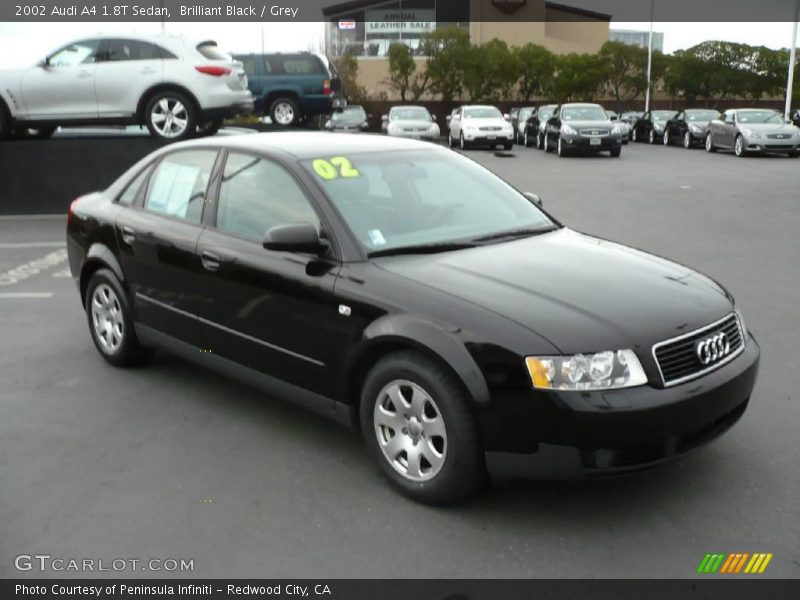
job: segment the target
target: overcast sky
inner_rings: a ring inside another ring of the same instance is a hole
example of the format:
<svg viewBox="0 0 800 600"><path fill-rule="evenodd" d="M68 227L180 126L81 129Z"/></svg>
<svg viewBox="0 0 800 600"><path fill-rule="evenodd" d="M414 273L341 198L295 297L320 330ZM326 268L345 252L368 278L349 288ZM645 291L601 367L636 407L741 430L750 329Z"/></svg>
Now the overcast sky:
<svg viewBox="0 0 800 600"><path fill-rule="evenodd" d="M166 23L166 31L193 38L214 39L225 49L232 52L259 52L262 46L262 31L264 47L267 51L315 50L320 48L323 37L323 23L267 23L262 26L255 23L176 23ZM127 32L156 33L160 31L159 23L4 23L0 24L0 43L5 52L0 53L0 68L30 65L62 44L83 36L99 33L123 33ZM789 47L792 29L791 23L654 23L654 31L664 32L665 52L688 47L709 39L727 40L777 48ZM648 29L649 23L611 23L613 29Z"/></svg>

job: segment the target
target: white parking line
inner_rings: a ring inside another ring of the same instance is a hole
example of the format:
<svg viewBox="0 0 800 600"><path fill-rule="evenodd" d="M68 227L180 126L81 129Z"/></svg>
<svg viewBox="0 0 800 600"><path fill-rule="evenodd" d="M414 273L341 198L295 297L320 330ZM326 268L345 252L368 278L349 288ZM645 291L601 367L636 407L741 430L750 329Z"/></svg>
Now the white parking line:
<svg viewBox="0 0 800 600"><path fill-rule="evenodd" d="M65 242L21 242L17 243L0 243L0 249L8 249L31 248L63 247L65 246Z"/></svg>
<svg viewBox="0 0 800 600"><path fill-rule="evenodd" d="M25 293L22 292L18 293L0 293L0 299L21 299L44 298L52 298L53 294L50 292L31 292Z"/></svg>

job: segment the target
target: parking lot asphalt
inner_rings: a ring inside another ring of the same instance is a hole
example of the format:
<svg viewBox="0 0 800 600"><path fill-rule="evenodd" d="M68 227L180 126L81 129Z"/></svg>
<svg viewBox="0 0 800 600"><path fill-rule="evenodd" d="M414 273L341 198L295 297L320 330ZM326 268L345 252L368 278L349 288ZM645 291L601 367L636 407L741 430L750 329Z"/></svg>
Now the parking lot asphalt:
<svg viewBox="0 0 800 600"><path fill-rule="evenodd" d="M68 558L193 558L195 577L499 577L692 577L706 552L774 552L774 557L763 577L800 577L800 463L798 451L800 424L800 160L777 157L736 158L730 154L637 145L624 146L622 157L559 158L519 146L505 156L475 149L466 153L522 189L539 193L547 210L569 227L628 244L682 262L719 280L733 293L762 349L761 373L750 406L741 421L723 437L687 459L629 478L585 482L503 482L461 505L447 508L422 507L394 493L367 458L357 435L307 412L164 354L142 368L122 370L105 365L92 345L74 285L63 269L64 219L0 218L0 577L41 576L13 569L15 555L41 553ZM126 572L129 576L163 574Z"/></svg>

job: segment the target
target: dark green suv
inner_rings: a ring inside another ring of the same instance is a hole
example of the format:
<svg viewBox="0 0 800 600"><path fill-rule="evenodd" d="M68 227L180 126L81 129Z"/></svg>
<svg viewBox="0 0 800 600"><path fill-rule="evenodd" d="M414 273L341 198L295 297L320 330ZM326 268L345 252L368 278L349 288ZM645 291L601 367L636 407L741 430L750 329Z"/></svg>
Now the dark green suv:
<svg viewBox="0 0 800 600"><path fill-rule="evenodd" d="M255 113L268 115L274 124L284 127L288 127L319 114L329 115L333 109L343 107L346 103L340 94L341 83L333 65L326 60L312 53L304 52L288 54L256 54L236 55L235 59L242 62L247 75L249 88L255 98Z"/></svg>

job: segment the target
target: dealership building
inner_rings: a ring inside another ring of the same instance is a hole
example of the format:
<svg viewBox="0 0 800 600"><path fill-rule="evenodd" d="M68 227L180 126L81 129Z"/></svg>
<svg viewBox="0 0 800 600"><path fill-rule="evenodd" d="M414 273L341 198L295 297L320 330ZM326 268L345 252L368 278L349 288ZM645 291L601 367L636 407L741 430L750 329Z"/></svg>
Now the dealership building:
<svg viewBox="0 0 800 600"><path fill-rule="evenodd" d="M391 95L385 83L388 73L387 49L391 43L401 42L411 46L420 69L426 58L419 52L421 36L443 26L456 26L468 30L472 44L482 44L496 38L513 47L533 43L541 45L557 53L595 53L609 38L610 16L544 0L355 0L326 7L323 12L326 19L325 39L329 55L339 56L349 52L359 59L359 82L371 94L386 92Z"/></svg>

